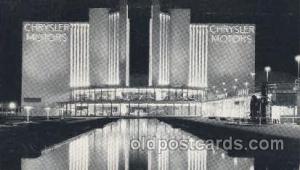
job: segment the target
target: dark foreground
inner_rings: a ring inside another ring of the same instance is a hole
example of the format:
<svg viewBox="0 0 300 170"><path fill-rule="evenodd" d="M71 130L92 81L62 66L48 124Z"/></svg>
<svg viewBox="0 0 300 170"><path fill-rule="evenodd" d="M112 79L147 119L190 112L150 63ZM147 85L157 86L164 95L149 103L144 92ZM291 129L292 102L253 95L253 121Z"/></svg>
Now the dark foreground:
<svg viewBox="0 0 300 170"><path fill-rule="evenodd" d="M108 123L118 120L115 118L102 118L100 119L69 119L63 120L41 121L37 121L29 123L28 124L23 122L17 121L11 121L6 123L6 125L0 125L0 170L16 170L21 169L21 158L25 157L28 158L33 157L37 157L41 155L41 151L45 148L63 141L78 135L95 128L101 128Z"/></svg>

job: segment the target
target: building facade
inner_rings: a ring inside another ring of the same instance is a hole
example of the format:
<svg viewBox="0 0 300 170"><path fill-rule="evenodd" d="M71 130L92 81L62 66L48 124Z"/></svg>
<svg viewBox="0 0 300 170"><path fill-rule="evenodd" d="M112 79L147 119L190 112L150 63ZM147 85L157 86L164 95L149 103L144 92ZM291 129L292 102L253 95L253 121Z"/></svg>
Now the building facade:
<svg viewBox="0 0 300 170"><path fill-rule="evenodd" d="M193 23L191 20L191 9L169 9L162 11L159 2L155 1L151 7L151 15L149 27L150 46L149 51L149 86L191 87L205 89L208 91L212 90L222 92L232 91L235 87L239 89L246 88L254 90L255 58L255 25L251 24L215 23Z"/></svg>
<svg viewBox="0 0 300 170"><path fill-rule="evenodd" d="M129 64L130 60L129 54L130 38L130 20L128 14L128 6L125 2L120 3L117 9L101 8L93 8L89 10L89 22L60 23L54 22L23 22L23 29L22 107L30 108L31 115L46 115L46 108L51 110L51 115L74 116L156 116L160 115L171 116L204 116L206 108L203 104L210 96L219 96L218 92L226 96L229 92L234 93L232 86L239 87L236 89L248 89L254 86L254 79L247 75L254 72L255 26L244 24L229 24L191 23L191 9L170 9L162 11L159 3L155 1L151 7L151 17L149 23L149 77L148 86L138 88L130 86ZM243 83L247 83L246 88Z"/></svg>
<svg viewBox="0 0 300 170"><path fill-rule="evenodd" d="M23 22L23 29L22 72L22 97L21 102L23 107L28 106L33 107L32 113L40 114L45 107L57 107L57 102L67 101L71 98L72 90L78 88L116 86L121 87L125 87L129 86L129 44L130 22L128 15L128 7L126 3L121 2L116 11L108 8L93 8L89 10L89 22Z"/></svg>

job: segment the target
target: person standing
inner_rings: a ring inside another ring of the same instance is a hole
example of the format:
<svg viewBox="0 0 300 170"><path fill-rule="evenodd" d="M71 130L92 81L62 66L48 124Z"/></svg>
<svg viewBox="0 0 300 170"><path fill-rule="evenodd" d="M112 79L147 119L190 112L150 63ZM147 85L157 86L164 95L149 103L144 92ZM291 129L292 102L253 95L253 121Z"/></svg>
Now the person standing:
<svg viewBox="0 0 300 170"><path fill-rule="evenodd" d="M259 102L256 96L254 94L251 98L250 105L250 118L253 122L254 121L257 119L258 113L257 114L259 106Z"/></svg>

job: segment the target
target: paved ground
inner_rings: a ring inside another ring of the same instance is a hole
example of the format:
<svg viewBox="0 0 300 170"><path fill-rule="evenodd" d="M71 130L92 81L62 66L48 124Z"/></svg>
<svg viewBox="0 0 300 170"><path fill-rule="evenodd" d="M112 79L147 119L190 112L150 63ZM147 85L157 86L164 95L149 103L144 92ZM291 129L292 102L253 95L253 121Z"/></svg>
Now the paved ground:
<svg viewBox="0 0 300 170"><path fill-rule="evenodd" d="M199 124L203 124L210 125L221 128L229 128L238 130L242 130L246 132L250 132L257 133L264 135L269 135L282 137L298 139L300 140L300 127L299 125L287 124L261 124L263 125L255 124L245 124L233 122L217 120L208 119L204 118L179 118L181 119L193 122L199 122Z"/></svg>

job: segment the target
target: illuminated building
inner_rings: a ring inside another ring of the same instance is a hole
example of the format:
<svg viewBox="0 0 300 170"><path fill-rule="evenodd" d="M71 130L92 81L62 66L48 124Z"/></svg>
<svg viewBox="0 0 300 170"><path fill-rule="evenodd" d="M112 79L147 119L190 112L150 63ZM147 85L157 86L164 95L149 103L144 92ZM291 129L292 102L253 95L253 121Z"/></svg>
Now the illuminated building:
<svg viewBox="0 0 300 170"><path fill-rule="evenodd" d="M159 2L155 1L151 7L150 29L149 34L150 39L149 60L149 86L193 87L195 88L204 89L215 86L220 88L221 82L226 82L226 86L222 87L228 89L234 85L234 79L238 78L241 83L249 82L249 87L254 87L254 79L251 73L255 72L255 25L248 24L204 23L198 23L193 21L191 17L191 9L166 9L162 12Z"/></svg>
<svg viewBox="0 0 300 170"><path fill-rule="evenodd" d="M22 72L22 106L33 106L31 114L39 115L43 112L42 108L47 107L56 108L56 103L60 101L65 101L69 100L72 89L94 87L107 87L112 86L125 87L129 86L129 44L130 22L128 15L128 7L126 3L121 1L117 8L112 9L108 8L93 8L89 9L89 20L85 22L23 22L23 29ZM51 109L51 116L58 109Z"/></svg>
<svg viewBox="0 0 300 170"><path fill-rule="evenodd" d="M130 21L128 17L128 5L122 1L117 9L99 8L93 8L89 10L89 22L60 23L38 22L23 22L23 63L22 86L22 106L33 106L31 114L39 115L44 114L46 108L52 108L50 115L59 114L69 116L155 116L159 115L178 116L182 115L197 116L202 115L203 109L211 107L203 107L203 102L209 97L210 87L215 86L214 90L229 89L234 85L236 91L241 88L234 79L238 79L240 83L247 82L247 88L254 87L254 79L249 75L254 72L255 26L244 24L220 24L198 23L191 21L191 9L169 9L162 12L158 2L154 1L151 7L151 17L149 23L149 71L148 86L138 88L130 86L130 80L129 69Z"/></svg>

